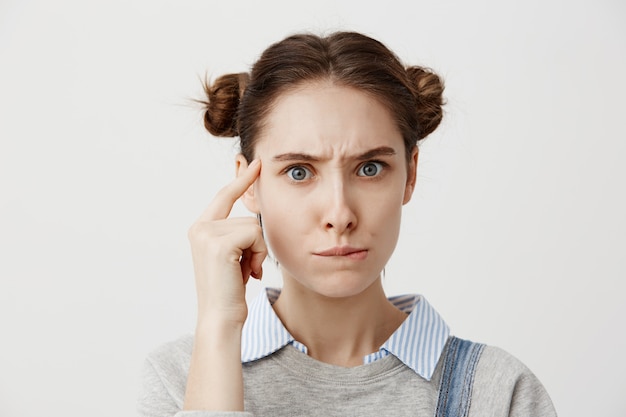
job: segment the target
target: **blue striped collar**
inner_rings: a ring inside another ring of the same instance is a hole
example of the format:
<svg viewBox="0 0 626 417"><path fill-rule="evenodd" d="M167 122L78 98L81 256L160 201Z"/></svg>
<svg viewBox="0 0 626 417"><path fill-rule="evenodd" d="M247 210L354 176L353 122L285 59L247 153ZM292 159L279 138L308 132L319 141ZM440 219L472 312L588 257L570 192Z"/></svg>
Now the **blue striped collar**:
<svg viewBox="0 0 626 417"><path fill-rule="evenodd" d="M378 351L368 355L364 359L364 364L373 362L390 354L396 357L415 372L426 380L430 380L443 350L449 334L449 328L440 316L421 295L403 295L388 298L396 307L402 311L409 314L407 318L401 325L381 347ZM244 325L242 335L242 363L251 362L268 356L289 344L306 354L308 348L292 337L273 310L272 305L280 293L280 289L272 288L267 288L250 305L248 317Z"/></svg>

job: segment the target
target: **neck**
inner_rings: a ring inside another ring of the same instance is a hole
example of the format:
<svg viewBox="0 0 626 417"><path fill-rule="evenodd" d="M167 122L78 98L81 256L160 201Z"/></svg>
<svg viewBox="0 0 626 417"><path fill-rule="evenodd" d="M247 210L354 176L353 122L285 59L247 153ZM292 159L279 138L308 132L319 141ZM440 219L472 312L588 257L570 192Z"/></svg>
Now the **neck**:
<svg viewBox="0 0 626 417"><path fill-rule="evenodd" d="M401 324L406 316L386 299L380 278L359 295L343 298L331 298L315 293L291 280L285 280L283 289L273 308L289 332L300 342L307 346L309 356L326 363L342 366L357 366L363 364L363 357L377 350Z"/></svg>

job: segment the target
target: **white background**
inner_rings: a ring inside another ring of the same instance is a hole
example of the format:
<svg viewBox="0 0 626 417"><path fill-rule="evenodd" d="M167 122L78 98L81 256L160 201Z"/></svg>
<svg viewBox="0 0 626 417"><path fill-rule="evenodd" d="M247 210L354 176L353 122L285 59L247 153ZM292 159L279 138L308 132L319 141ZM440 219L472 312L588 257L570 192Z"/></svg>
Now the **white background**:
<svg viewBox="0 0 626 417"><path fill-rule="evenodd" d="M194 329L195 298L186 231L214 194L233 174L234 141L213 139L201 128L201 113L191 99L201 97L200 77L245 70L267 45L297 31L328 32L337 29L360 30L385 42L407 63L429 65L446 78L448 103L444 125L422 145L417 194L405 211L403 235L384 278L389 293L423 292L449 323L455 334L505 348L526 363L544 382L561 416L622 416L626 414L626 353L624 283L626 256L625 184L626 8L621 0L375 2L318 0L305 3L289 1L36 1L1 1L0 8L0 416L133 416L140 367L146 354L160 344ZM276 274L268 263L269 285L277 285Z"/></svg>

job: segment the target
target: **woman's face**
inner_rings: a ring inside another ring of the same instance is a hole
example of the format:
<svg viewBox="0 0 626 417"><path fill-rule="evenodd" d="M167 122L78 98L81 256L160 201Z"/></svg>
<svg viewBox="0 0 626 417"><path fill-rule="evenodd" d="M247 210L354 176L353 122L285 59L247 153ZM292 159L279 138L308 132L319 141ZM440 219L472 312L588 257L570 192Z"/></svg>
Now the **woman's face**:
<svg viewBox="0 0 626 417"><path fill-rule="evenodd" d="M399 233L402 205L409 201L414 187L418 148L413 150L408 164L401 134L387 109L378 101L358 90L334 85L327 81L306 84L279 97L269 115L263 132L256 145L254 156L262 161L261 174L254 187L243 199L249 209L262 215L265 237L282 269L285 286L292 284L327 297L347 297L359 294L376 281L395 248Z"/></svg>

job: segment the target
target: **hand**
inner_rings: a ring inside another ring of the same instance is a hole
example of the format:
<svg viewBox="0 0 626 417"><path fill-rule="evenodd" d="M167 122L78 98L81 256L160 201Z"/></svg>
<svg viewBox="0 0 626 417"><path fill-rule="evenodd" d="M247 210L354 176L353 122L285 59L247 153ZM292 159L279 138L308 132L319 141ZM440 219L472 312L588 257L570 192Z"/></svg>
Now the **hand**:
<svg viewBox="0 0 626 417"><path fill-rule="evenodd" d="M220 190L205 211L191 227L188 234L192 252L198 300L198 324L205 319L209 321L242 325L247 316L247 306L245 300L245 286L250 276L261 280L262 274L262 263L267 255L267 248L262 235L262 230L257 220L253 217L239 218L228 218L234 204L259 177L261 166L260 160L255 160L239 174L237 178Z"/></svg>

